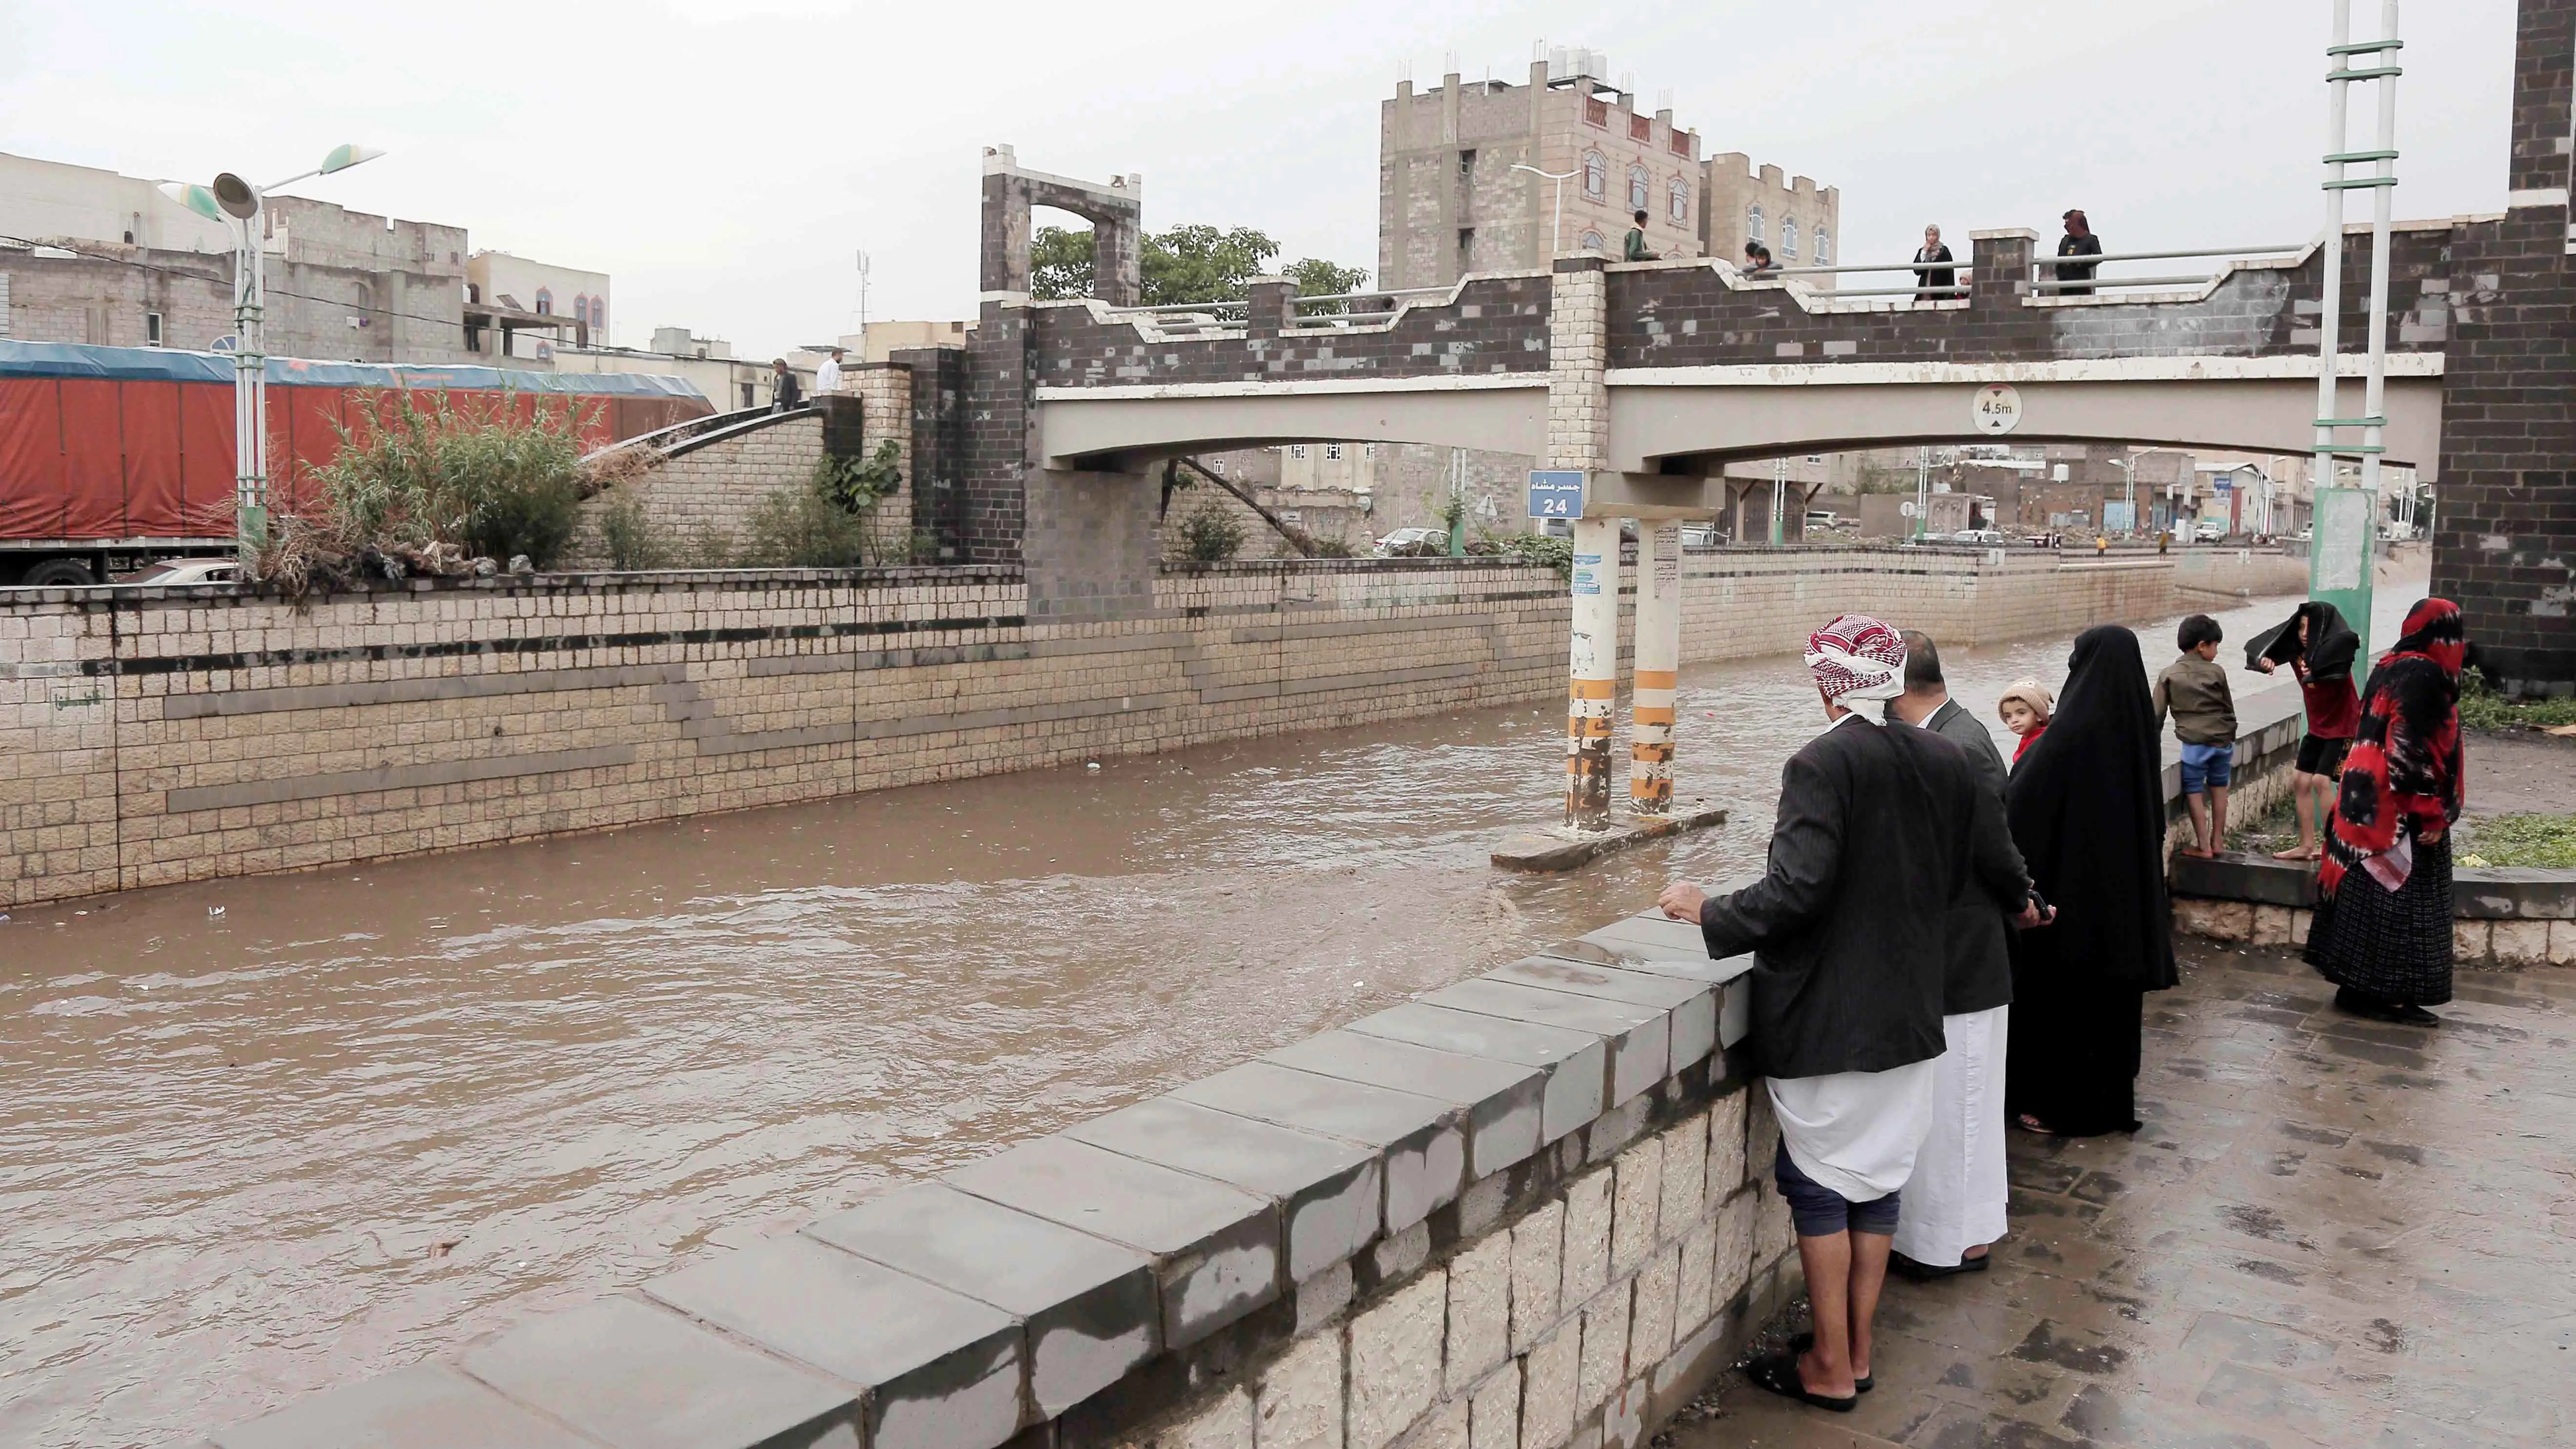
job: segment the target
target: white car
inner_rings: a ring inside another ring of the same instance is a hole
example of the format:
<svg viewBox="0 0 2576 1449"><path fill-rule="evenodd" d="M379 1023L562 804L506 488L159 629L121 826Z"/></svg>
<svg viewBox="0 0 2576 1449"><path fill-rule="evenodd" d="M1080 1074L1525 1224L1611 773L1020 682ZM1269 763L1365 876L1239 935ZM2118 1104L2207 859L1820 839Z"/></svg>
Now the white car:
<svg viewBox="0 0 2576 1449"><path fill-rule="evenodd" d="M177 558L158 562L116 583L125 586L170 586L233 583L239 580L239 566L237 560L229 558Z"/></svg>
<svg viewBox="0 0 2576 1449"><path fill-rule="evenodd" d="M2218 542L2226 536L2227 528L2225 520L2217 518L2205 518L2198 521L2194 530L2193 537L2199 542Z"/></svg>
<svg viewBox="0 0 2576 1449"><path fill-rule="evenodd" d="M1399 556L1400 552L1411 552L1428 544L1442 552L1446 552L1448 532L1445 528L1407 527L1400 528L1376 541L1374 551L1377 557Z"/></svg>

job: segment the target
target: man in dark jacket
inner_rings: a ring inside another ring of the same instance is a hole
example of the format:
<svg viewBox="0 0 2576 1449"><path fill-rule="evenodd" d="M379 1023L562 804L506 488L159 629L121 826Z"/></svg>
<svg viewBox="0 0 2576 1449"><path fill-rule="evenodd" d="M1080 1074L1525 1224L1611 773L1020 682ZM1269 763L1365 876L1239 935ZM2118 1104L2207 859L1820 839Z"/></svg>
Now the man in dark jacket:
<svg viewBox="0 0 2576 1449"><path fill-rule="evenodd" d="M1932 1124L1906 1189L1891 1255L1892 1271L1919 1281L1986 1269L1988 1246L2005 1232L2007 1200L2003 1082L2012 984L2005 911L1974 881L1947 914L1947 962L1942 1024L1946 1048L1936 1067ZM1905 693L1888 704L1888 723L1917 726L1961 745L1999 822L2008 774L1986 723L1949 698L1935 642L1920 631L1905 631ZM2026 870L2007 828L1999 848L2026 899L2029 886Z"/></svg>
<svg viewBox="0 0 2576 1449"><path fill-rule="evenodd" d="M1667 887L1659 903L1668 916L1699 922L1713 958L1753 951L1751 1041L1782 1136L1773 1169L1794 1218L1817 1332L1807 1352L1758 1360L1747 1371L1764 1388L1828 1409L1849 1410L1869 1372L1872 1323L1906 1179L1930 1124L1947 977L1949 909L1972 889L1981 889L1997 912L2026 902L2026 882L2010 856L1999 804L1956 744L1925 731L1884 727L1852 712L1854 703L1899 695L1905 645L1883 622L1857 615L1841 617L1812 637L1807 655L1829 725L1786 763L1766 876L1750 887L1713 900L1686 883Z"/></svg>
<svg viewBox="0 0 2576 1449"><path fill-rule="evenodd" d="M2085 213L2079 209L2070 209L2062 215L2065 231L2055 252L2059 257L2100 255L2104 252L2100 239L2092 233ZM2094 278L2099 264L2086 262L2060 262L2055 267L2057 280L2064 282L2088 282ZM2055 290L2058 296L2091 295L2095 289L2089 286L2064 286Z"/></svg>

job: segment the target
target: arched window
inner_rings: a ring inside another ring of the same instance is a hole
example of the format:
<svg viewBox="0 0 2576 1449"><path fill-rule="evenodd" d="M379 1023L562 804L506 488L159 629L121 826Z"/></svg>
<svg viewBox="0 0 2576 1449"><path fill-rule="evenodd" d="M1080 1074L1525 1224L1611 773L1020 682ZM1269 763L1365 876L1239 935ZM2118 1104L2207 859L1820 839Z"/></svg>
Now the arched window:
<svg viewBox="0 0 2576 1449"><path fill-rule="evenodd" d="M1586 230L1579 239L1579 245L1582 249L1592 251L1606 251L1607 244L1602 234L1594 230Z"/></svg>
<svg viewBox="0 0 2576 1449"><path fill-rule="evenodd" d="M1606 199L1607 162L1605 157L1597 151L1587 151L1582 158L1583 193L1588 199L1597 200Z"/></svg>
<svg viewBox="0 0 2576 1449"><path fill-rule="evenodd" d="M482 300L481 292L478 284L469 282L467 288L467 300L469 304L480 304Z"/></svg>
<svg viewBox="0 0 2576 1449"><path fill-rule="evenodd" d="M1690 188L1687 182L1677 178L1669 183L1669 219L1676 224L1686 224L1689 218Z"/></svg>
<svg viewBox="0 0 2576 1449"><path fill-rule="evenodd" d="M1813 237L1813 259L1816 265L1822 266L1831 264L1830 240L1828 231L1820 225L1815 231Z"/></svg>
<svg viewBox="0 0 2576 1449"><path fill-rule="evenodd" d="M541 287L537 292L534 309L536 313L544 315L552 315L552 298L550 290Z"/></svg>
<svg viewBox="0 0 2576 1449"><path fill-rule="evenodd" d="M576 295L573 308L573 316L577 323L587 325L589 321L589 300L586 294Z"/></svg>
<svg viewBox="0 0 2576 1449"><path fill-rule="evenodd" d="M1646 210L1650 203L1651 174L1642 166L1632 166L1629 175L1630 211Z"/></svg>
<svg viewBox="0 0 2576 1449"><path fill-rule="evenodd" d="M1784 218L1782 224L1781 245L1780 250L1783 260L1795 260L1798 256L1799 230L1794 218Z"/></svg>
<svg viewBox="0 0 2576 1449"><path fill-rule="evenodd" d="M591 324L594 331L604 333L605 327L606 304L605 297L591 299Z"/></svg>
<svg viewBox="0 0 2576 1449"><path fill-rule="evenodd" d="M1749 242L1761 242L1765 240L1765 224L1763 212L1759 204L1748 206L1746 220L1746 237Z"/></svg>

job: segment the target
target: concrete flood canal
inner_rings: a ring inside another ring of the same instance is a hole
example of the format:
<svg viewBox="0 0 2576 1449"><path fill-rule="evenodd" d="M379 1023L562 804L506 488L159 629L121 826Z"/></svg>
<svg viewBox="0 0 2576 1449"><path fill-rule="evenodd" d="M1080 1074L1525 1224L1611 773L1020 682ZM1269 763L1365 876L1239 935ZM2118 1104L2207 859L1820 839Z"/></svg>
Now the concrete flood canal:
<svg viewBox="0 0 2576 1449"><path fill-rule="evenodd" d="M1718 881L1759 867L1780 759L1815 728L1814 694L1793 659L1685 668L1678 731L1680 792L1732 806L1730 824L1561 877L1503 877L1484 862L1494 836L1553 811L1563 784L1555 701L1191 750L310 875L231 880L23 909L0 932L0 1443L179 1443L316 1387L363 1376L843 1205L1166 1088L1636 910L1670 874ZM1952 653L1952 691L1979 711L2011 679L2063 675L2064 640ZM2232 639L2282 611L2269 601L2222 614ZM2152 660L2169 649L2167 621L2141 628Z"/></svg>

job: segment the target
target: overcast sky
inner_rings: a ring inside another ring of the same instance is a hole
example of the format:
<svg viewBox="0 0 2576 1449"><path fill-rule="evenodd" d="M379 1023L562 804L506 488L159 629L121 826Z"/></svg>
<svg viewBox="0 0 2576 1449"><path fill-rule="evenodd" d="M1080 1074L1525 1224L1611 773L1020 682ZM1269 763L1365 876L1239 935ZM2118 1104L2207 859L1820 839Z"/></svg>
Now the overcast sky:
<svg viewBox="0 0 2576 1449"><path fill-rule="evenodd" d="M1738 150L1842 189L1844 260L1898 259L1932 219L1956 238L1977 227L2028 226L2050 236L2064 207L2084 206L2112 249L2278 243L2318 230L2330 0L1996 0L1432 5L1326 0L1289 4L849 4L810 0L443 1L435 5L140 3L69 5L0 0L0 150L163 178L291 174L343 140L387 148L387 158L297 191L354 208L468 226L474 246L613 273L615 341L641 346L654 325L683 325L757 355L848 331L856 315L855 251L872 253L874 318L972 316L979 147L1011 142L1025 166L1084 177L1143 171L1149 228L1192 222L1260 226L1296 256L1375 265L1379 105L1404 70L1427 89L1447 70L1519 80L1542 43L1600 49L1649 110L1665 97L1711 152ZM2502 209L2513 29L2510 0L2448 0L2412 6L2399 122L2401 218ZM2356 106L2355 148L2370 144L2368 108Z"/></svg>

